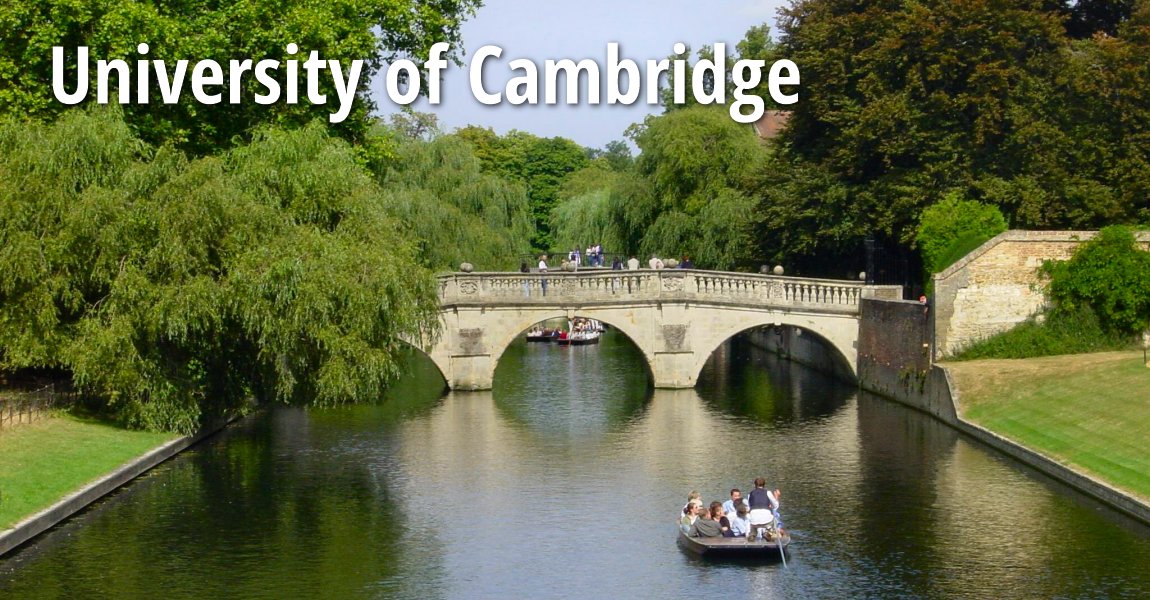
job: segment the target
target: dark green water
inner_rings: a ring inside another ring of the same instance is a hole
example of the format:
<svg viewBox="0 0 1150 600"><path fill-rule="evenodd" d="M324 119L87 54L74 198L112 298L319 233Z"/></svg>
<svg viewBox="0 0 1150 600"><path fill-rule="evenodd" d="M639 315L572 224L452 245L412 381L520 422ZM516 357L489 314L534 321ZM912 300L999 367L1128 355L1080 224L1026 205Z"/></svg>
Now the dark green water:
<svg viewBox="0 0 1150 600"><path fill-rule="evenodd" d="M600 346L570 348L517 344L502 357L493 393L438 394L442 383L430 362L415 363L410 376L383 406L322 410L278 409L251 419L157 469L0 563L0 596L18 598L758 598L1150 598L1150 532L913 412L738 344L722 347L709 364L698 390L650 391L638 351L611 331ZM675 544L675 516L691 489L721 500L732 485L746 489L757 474L783 490L783 515L794 538L787 569L780 564L706 562L685 553Z"/></svg>

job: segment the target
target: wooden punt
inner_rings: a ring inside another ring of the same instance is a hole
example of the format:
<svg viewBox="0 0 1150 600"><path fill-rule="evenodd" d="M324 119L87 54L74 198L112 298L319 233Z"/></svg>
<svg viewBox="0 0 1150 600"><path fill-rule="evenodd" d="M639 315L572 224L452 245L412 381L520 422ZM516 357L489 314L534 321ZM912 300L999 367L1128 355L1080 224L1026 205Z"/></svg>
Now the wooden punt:
<svg viewBox="0 0 1150 600"><path fill-rule="evenodd" d="M679 544L686 549L696 554L708 557L781 558L780 554L790 543L790 535L784 535L780 541L760 541L748 542L745 537L727 538L723 537L709 538L690 537L680 530L679 535Z"/></svg>

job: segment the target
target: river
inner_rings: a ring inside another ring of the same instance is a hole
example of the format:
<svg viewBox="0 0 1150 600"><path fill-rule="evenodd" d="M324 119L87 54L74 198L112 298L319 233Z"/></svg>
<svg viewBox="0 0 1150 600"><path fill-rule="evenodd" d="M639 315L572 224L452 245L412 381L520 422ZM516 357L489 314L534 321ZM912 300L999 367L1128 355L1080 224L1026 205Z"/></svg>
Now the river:
<svg viewBox="0 0 1150 600"><path fill-rule="evenodd" d="M571 348L517 342L501 359L492 392L442 394L442 380L429 360L413 360L404 379L381 405L322 409L279 408L256 415L165 464L0 562L0 596L19 598L566 598L1150 598L1150 530L965 438L927 416L776 358L737 340L718 349L695 390L652 390L638 349L611 330L600 345ZM794 540L786 564L704 561L677 548L675 518L691 489L717 501L761 475L783 491L782 513Z"/></svg>

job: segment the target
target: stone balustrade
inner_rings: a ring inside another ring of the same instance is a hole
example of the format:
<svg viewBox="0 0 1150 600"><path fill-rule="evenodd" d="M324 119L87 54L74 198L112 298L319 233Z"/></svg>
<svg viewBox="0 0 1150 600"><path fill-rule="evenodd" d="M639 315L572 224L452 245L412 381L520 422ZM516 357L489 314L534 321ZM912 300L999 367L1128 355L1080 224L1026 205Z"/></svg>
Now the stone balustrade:
<svg viewBox="0 0 1150 600"><path fill-rule="evenodd" d="M901 299L901 286L869 286L859 282L696 270L667 269L663 270L610 271L594 270L575 272L521 273L457 273L439 277L439 296L442 305L549 305L678 302L697 302L785 308L798 308L857 314L861 297Z"/></svg>

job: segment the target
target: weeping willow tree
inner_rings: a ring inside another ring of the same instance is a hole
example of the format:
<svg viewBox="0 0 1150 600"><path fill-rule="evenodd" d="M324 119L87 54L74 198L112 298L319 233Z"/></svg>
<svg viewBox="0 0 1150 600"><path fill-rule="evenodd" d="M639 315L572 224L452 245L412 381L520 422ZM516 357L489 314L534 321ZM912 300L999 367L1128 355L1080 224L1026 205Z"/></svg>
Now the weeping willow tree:
<svg viewBox="0 0 1150 600"><path fill-rule="evenodd" d="M385 161L374 161L372 166L379 176L380 185L386 190L386 206L388 213L404 223L410 234L418 242L418 260L422 265L435 270L453 270L463 262L470 262L479 270L502 270L516 268L522 255L529 253L534 227L527 194L522 186L484 172L470 144L455 135L437 136L430 140L399 135L380 126L373 135L391 137L392 151Z"/></svg>
<svg viewBox="0 0 1150 600"><path fill-rule="evenodd" d="M551 211L550 226L556 250L564 251L573 248L584 248L597 243L608 253L626 253L629 248L619 221L619 199L616 190L624 175L597 163L570 174L560 193L560 201Z"/></svg>
<svg viewBox="0 0 1150 600"><path fill-rule="evenodd" d="M328 404L377 398L396 372L403 341L433 335L437 321L434 279L419 264L416 246L386 209L389 200L346 143L330 138L318 124L292 132L262 130L249 145L223 155L191 160L171 150L150 148L135 139L117 112L69 112L53 125L0 122L0 368L55 368L69 370L81 391L104 402L130 426L191 432L206 419L238 407L251 399Z"/></svg>
<svg viewBox="0 0 1150 600"><path fill-rule="evenodd" d="M610 199L603 201L614 225L617 238L628 252L648 256L677 257L688 254L698 267L717 269L733 269L746 264L755 252L752 228L756 203L749 189L767 163L768 151L749 127L735 123L722 108L696 106L681 109L648 119L632 130L632 138L641 150L633 172L621 175L610 187ZM572 215L571 220L588 217Z"/></svg>

